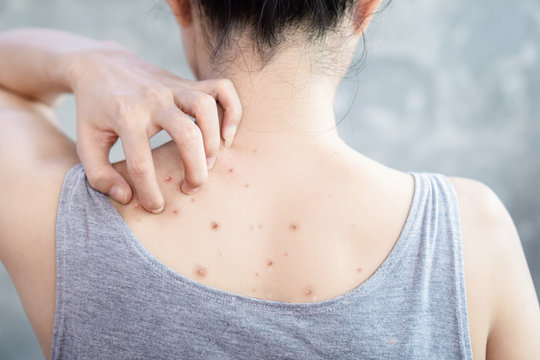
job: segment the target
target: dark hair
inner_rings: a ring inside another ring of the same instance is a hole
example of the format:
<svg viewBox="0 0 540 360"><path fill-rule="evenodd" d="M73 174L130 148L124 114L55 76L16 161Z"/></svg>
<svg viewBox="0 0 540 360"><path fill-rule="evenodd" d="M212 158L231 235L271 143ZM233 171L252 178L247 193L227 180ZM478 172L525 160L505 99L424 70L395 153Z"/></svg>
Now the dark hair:
<svg viewBox="0 0 540 360"><path fill-rule="evenodd" d="M206 26L212 31L212 39L209 39L215 55L219 53L221 48L228 45L233 33L241 33L246 29L263 62L273 55L274 50L286 40L286 34L291 30L300 30L311 41L323 38L327 31L335 29L338 24L358 0L190 0L196 4L202 19L203 32L207 35Z"/></svg>

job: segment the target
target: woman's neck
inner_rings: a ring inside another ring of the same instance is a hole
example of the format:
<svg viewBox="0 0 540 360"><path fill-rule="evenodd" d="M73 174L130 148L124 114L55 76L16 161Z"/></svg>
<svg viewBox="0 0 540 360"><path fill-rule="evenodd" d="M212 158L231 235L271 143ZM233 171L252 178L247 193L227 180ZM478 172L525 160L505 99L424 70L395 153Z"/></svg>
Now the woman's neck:
<svg viewBox="0 0 540 360"><path fill-rule="evenodd" d="M243 109L243 116L234 143L236 148L256 148L265 149L279 156L306 145L338 140L333 107L334 98L339 80L332 77L315 74L309 56L293 50L276 55L269 64L261 70L253 71L247 66L247 59L234 63L243 65L225 70L208 72L205 78L228 78L232 80L240 97Z"/></svg>

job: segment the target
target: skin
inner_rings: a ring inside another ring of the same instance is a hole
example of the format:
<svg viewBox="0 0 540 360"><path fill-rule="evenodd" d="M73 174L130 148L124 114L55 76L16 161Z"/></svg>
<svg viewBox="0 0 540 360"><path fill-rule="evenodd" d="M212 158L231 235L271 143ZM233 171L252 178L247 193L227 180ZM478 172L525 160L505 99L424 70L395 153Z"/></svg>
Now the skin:
<svg viewBox="0 0 540 360"><path fill-rule="evenodd" d="M244 70L257 64L257 54L243 52L244 61L226 69L213 69L200 33L197 14L187 6L172 6L183 31L183 41L193 69L200 79L226 77L233 81L243 105L244 114L232 148L219 147L220 156L204 185L194 195L186 196L176 190L185 176L178 147L172 142L152 151L157 183L166 204L165 211L157 216L142 210L139 193L135 190L131 204L123 205L111 200L141 243L160 260L179 273L213 287L257 298L291 302L309 302L330 299L352 290L376 271L393 247L406 220L414 189L412 179L408 174L389 168L358 153L346 145L335 133L332 100L342 74L310 73L307 64L316 51L306 54L293 46L282 51L261 71L249 73ZM0 259L8 270L46 357L50 355L55 299L55 220L62 180L67 170L78 161L75 145L61 133L46 106L0 90L0 229ZM486 185L471 179L451 177L460 205L470 332L475 359L539 359L540 352L536 338L540 330L540 312L534 288L515 226L501 201ZM351 42L344 42L337 65L346 69L360 35L359 29L350 24ZM134 184L126 161L113 166L130 184ZM366 11L373 12L378 4L373 1Z"/></svg>

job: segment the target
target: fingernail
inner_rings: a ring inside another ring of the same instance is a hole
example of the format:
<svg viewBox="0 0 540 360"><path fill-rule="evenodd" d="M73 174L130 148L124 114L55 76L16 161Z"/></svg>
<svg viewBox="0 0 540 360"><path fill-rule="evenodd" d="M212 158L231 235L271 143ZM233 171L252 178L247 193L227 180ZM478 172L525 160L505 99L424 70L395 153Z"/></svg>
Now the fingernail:
<svg viewBox="0 0 540 360"><path fill-rule="evenodd" d="M192 188L183 181L181 184L181 190L185 193L190 195L194 193L199 189L197 188Z"/></svg>
<svg viewBox="0 0 540 360"><path fill-rule="evenodd" d="M110 191L109 196L115 200L123 204L126 204L127 202L127 195L122 189L122 188L116 185L112 187Z"/></svg>
<svg viewBox="0 0 540 360"><path fill-rule="evenodd" d="M164 209L164 206L162 206L162 207L156 210L151 210L152 213L157 214L161 213Z"/></svg>
<svg viewBox="0 0 540 360"><path fill-rule="evenodd" d="M216 159L215 157L209 157L209 159L208 157L206 161L207 163L207 167L208 169L212 169L215 163Z"/></svg>
<svg viewBox="0 0 540 360"><path fill-rule="evenodd" d="M237 125L233 125L227 130L227 134L225 137L225 147L229 148L231 147L235 136L237 131Z"/></svg>

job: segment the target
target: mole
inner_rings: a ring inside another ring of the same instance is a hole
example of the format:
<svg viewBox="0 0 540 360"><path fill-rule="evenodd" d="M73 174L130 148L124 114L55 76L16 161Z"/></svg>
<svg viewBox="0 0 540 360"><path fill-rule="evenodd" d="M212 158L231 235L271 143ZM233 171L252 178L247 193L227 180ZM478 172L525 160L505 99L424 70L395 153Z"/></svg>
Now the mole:
<svg viewBox="0 0 540 360"><path fill-rule="evenodd" d="M228 173L231 173L235 170L232 168L231 167L228 171L230 172Z"/></svg>
<svg viewBox="0 0 540 360"><path fill-rule="evenodd" d="M173 212L176 216L178 214L178 210L174 209Z"/></svg>
<svg viewBox="0 0 540 360"><path fill-rule="evenodd" d="M268 266L272 266L273 265L273 261L272 260L268 260L267 263Z"/></svg>
<svg viewBox="0 0 540 360"><path fill-rule="evenodd" d="M197 266L196 270L195 271L197 276L202 277L206 276L207 272L206 268L205 268L201 266Z"/></svg>
<svg viewBox="0 0 540 360"><path fill-rule="evenodd" d="M213 230L217 230L219 227L218 223L214 222L211 223L211 227Z"/></svg>
<svg viewBox="0 0 540 360"><path fill-rule="evenodd" d="M170 176L166 176L165 179L166 182L170 182L172 179L172 177Z"/></svg>
<svg viewBox="0 0 540 360"><path fill-rule="evenodd" d="M290 228L292 231L297 230L297 225L298 224L294 223L290 225Z"/></svg>

